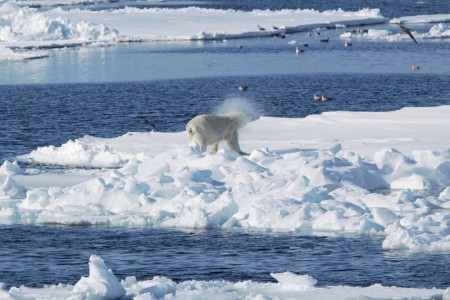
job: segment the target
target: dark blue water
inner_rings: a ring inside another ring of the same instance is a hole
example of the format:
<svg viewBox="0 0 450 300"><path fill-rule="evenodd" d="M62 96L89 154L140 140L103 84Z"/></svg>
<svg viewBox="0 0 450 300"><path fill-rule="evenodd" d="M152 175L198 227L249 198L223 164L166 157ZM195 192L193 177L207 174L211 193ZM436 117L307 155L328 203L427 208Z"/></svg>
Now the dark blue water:
<svg viewBox="0 0 450 300"><path fill-rule="evenodd" d="M2 134L0 141L0 161L11 159L18 155L28 153L40 146L59 145L73 139L88 135L103 137L113 137L135 131L148 131L153 129L139 121L144 117L153 122L159 131L183 131L187 122L197 114L213 112L229 99L236 99L252 108L254 114L284 117L301 117L326 111L344 110L357 111L387 111L409 106L432 106L450 104L450 93L449 76L443 75L409 74L315 74L310 75L285 75L209 78L119 83L86 84L30 85L18 85L0 86L0 101L1 113L0 130ZM313 101L311 96L315 93L325 93L334 97L333 101L324 103ZM237 92L237 86L242 83L250 86L246 93Z"/></svg>
<svg viewBox="0 0 450 300"><path fill-rule="evenodd" d="M213 230L186 232L146 228L62 227L32 226L2 226L0 231L0 279L8 286L17 286L22 284L41 288L43 284L68 283L74 284L83 276L88 276L88 262L90 254L96 254L101 256L119 279L123 279L127 276L136 276L138 280L151 279L157 275L166 276L178 282L186 280L251 280L260 282L275 281L268 273L289 271L299 274L308 274L317 279L320 286L335 285L366 286L378 283L388 286L399 286L419 288L447 288L450 284L450 256L446 254L383 252L381 248L382 239L365 237L301 237L288 234L269 234L226 232Z"/></svg>

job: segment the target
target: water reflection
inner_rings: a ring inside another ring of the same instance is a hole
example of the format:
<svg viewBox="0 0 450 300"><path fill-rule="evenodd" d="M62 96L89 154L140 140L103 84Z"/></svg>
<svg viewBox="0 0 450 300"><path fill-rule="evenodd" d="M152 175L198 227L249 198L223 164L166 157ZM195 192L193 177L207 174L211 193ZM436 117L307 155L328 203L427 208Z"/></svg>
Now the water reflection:
<svg viewBox="0 0 450 300"><path fill-rule="evenodd" d="M352 47L343 47L343 39L339 38L344 29L329 30L331 41L325 45L317 39L307 38L304 32L288 35L287 39L273 38L257 38L221 41L161 42L120 44L109 46L91 46L48 50L49 57L23 63L2 62L0 73L0 84L59 83L128 82L132 81L211 77L287 74L309 74L332 73L339 74L352 73L361 74L412 73L411 64L416 63L421 65L421 72L414 72L419 76L425 74L449 74L444 61L449 52L450 43L427 41L423 41L419 48L413 43L355 39ZM308 42L309 46L305 52L300 55L295 55L295 47L288 43L295 41L299 43ZM393 25L384 24L372 27L379 29L388 28Z"/></svg>

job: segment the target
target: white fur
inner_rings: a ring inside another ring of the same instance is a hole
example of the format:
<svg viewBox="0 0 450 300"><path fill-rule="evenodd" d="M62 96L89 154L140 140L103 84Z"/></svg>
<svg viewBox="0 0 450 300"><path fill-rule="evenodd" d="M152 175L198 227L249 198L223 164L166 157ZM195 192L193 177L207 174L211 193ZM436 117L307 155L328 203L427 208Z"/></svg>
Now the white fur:
<svg viewBox="0 0 450 300"><path fill-rule="evenodd" d="M186 128L189 140L194 141L199 144L202 153L207 150L207 146L213 145L213 152L217 152L219 143L223 140L226 140L230 149L235 151L242 155L248 154L240 149L238 138L238 129L243 127L249 122L249 118L244 113L229 113L222 115L205 114L197 116L187 123Z"/></svg>

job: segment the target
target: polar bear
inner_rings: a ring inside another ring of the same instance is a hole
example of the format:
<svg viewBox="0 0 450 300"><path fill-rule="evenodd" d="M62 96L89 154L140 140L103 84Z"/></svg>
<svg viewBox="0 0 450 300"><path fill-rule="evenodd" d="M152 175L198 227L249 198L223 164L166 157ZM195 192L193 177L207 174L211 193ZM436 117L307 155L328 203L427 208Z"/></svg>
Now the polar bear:
<svg viewBox="0 0 450 300"><path fill-rule="evenodd" d="M186 128L189 140L194 141L200 146L201 152L205 152L208 145L213 145L212 149L215 154L217 152L219 143L223 140L226 140L228 145L231 150L235 151L241 155L247 155L247 153L243 152L240 148L238 140L238 130L246 125L249 121L247 114L236 112L234 113L229 113L221 115L205 114L197 116L187 123Z"/></svg>

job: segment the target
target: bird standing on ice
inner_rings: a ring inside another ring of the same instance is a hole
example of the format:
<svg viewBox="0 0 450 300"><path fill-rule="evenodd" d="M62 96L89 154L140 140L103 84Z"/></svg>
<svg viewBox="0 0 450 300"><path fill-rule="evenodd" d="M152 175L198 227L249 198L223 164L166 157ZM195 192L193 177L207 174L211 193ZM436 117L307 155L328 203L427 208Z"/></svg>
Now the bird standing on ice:
<svg viewBox="0 0 450 300"><path fill-rule="evenodd" d="M298 47L296 47L296 54L299 54L304 52L304 49L302 49Z"/></svg>
<svg viewBox="0 0 450 300"><path fill-rule="evenodd" d="M353 44L349 41L345 41L344 45L345 47L349 47Z"/></svg>
<svg viewBox="0 0 450 300"><path fill-rule="evenodd" d="M259 25L257 25L257 27L260 31L264 31L267 30Z"/></svg>

